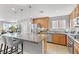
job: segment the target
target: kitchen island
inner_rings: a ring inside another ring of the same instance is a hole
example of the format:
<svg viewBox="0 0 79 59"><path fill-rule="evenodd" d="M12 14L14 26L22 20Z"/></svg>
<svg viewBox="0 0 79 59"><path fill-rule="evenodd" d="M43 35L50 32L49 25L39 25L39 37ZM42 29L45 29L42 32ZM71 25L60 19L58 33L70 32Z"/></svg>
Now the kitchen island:
<svg viewBox="0 0 79 59"><path fill-rule="evenodd" d="M19 35L18 37L17 33L15 36L15 34L7 33L1 36L4 36L11 37L17 40L22 40L23 42L23 54L28 54L26 53L31 54L39 54L46 53L46 40L44 35L40 36L40 34L37 34L36 36L33 34L27 34L26 36L22 35L24 36L20 35L22 36ZM39 37L36 37L37 36Z"/></svg>
<svg viewBox="0 0 79 59"><path fill-rule="evenodd" d="M31 39L34 39L34 41L33 40L28 42L28 41L26 41L24 40L24 47L25 49L24 49L25 53L30 53L30 54L46 54L47 53L47 40L46 40L46 37L44 35L40 35L41 34L33 35L33 36L31 34L30 37L31 37ZM39 36L39 38L37 38L37 35ZM34 37L34 36L36 36ZM26 51L28 51L26 52ZM36 37L36 38L35 37Z"/></svg>

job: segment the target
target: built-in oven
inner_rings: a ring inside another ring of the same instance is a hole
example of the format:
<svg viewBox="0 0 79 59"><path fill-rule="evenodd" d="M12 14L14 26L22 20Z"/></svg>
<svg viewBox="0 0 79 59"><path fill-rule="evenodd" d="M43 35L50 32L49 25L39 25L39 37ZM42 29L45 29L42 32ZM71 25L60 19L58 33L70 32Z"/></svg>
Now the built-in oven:
<svg viewBox="0 0 79 59"><path fill-rule="evenodd" d="M67 44L68 50L70 54L74 54L74 42L72 38L68 36L68 39Z"/></svg>

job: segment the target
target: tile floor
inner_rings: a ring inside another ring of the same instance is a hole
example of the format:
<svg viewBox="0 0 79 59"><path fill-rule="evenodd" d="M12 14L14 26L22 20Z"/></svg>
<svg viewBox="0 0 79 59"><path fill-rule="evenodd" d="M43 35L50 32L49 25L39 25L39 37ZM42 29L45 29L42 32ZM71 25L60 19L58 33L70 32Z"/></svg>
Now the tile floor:
<svg viewBox="0 0 79 59"><path fill-rule="evenodd" d="M47 52L48 50L47 54L68 54L68 48L65 46L55 44L49 43L48 42L48 47Z"/></svg>
<svg viewBox="0 0 79 59"><path fill-rule="evenodd" d="M47 54L70 54L68 52L68 48L65 46L55 44L49 43L48 42L47 50ZM29 54L28 53L24 51L23 53L25 54ZM25 46L24 48L26 49Z"/></svg>
<svg viewBox="0 0 79 59"><path fill-rule="evenodd" d="M50 43L46 44L48 45L47 48L47 54L70 54L68 52L68 48L65 46L54 44ZM30 54L24 50L25 51L22 53L26 54ZM26 49L25 46L24 48Z"/></svg>

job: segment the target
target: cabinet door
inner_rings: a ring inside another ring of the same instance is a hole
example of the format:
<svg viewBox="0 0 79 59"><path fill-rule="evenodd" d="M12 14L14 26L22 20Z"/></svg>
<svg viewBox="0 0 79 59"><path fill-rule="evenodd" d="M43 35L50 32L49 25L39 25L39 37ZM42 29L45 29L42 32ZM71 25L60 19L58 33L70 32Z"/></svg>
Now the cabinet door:
<svg viewBox="0 0 79 59"><path fill-rule="evenodd" d="M35 24L40 24L42 26L40 27L47 28L48 28L49 18L47 17L43 17L45 18L39 18L33 19L32 23Z"/></svg>
<svg viewBox="0 0 79 59"><path fill-rule="evenodd" d="M76 12L76 17L78 17L78 13L79 13L78 9L79 9L77 5Z"/></svg>
<svg viewBox="0 0 79 59"><path fill-rule="evenodd" d="M66 35L62 34L53 34L52 39L53 43L61 44L62 45L66 45L67 42Z"/></svg>
<svg viewBox="0 0 79 59"><path fill-rule="evenodd" d="M69 15L71 21L72 19L73 21L73 13L72 13Z"/></svg>
<svg viewBox="0 0 79 59"><path fill-rule="evenodd" d="M77 7L77 18L79 15L79 4Z"/></svg>
<svg viewBox="0 0 79 59"><path fill-rule="evenodd" d="M67 35L62 34L64 35L60 35L59 37L60 41L59 39L60 44L65 45L66 45L66 41L67 43L66 39L67 41L66 36Z"/></svg>
<svg viewBox="0 0 79 59"><path fill-rule="evenodd" d="M52 39L53 43L58 43L59 45L59 35L57 34L53 34Z"/></svg>
<svg viewBox="0 0 79 59"><path fill-rule="evenodd" d="M74 42L74 54L79 54L79 44L76 42Z"/></svg>
<svg viewBox="0 0 79 59"><path fill-rule="evenodd" d="M78 17L75 15L77 15L76 10L77 12L77 8L75 8L74 11L74 18Z"/></svg>

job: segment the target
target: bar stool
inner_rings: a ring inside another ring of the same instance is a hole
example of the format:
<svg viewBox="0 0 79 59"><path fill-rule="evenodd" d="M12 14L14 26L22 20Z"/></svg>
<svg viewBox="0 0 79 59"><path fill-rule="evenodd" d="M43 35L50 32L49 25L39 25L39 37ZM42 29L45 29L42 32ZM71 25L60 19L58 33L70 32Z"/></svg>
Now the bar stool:
<svg viewBox="0 0 79 59"><path fill-rule="evenodd" d="M5 53L6 49L6 42L5 44L6 41L4 37L2 36L0 36L0 54L7 54Z"/></svg>
<svg viewBox="0 0 79 59"><path fill-rule="evenodd" d="M18 39L13 39L15 38L5 36L6 40L6 52L7 54L11 54L15 52L18 54L21 53L23 54L23 42L22 41ZM21 44L21 48L17 47L20 45L18 44ZM17 51L20 50L22 51Z"/></svg>

